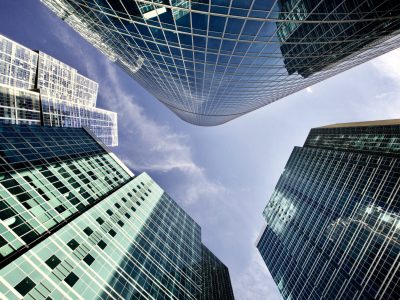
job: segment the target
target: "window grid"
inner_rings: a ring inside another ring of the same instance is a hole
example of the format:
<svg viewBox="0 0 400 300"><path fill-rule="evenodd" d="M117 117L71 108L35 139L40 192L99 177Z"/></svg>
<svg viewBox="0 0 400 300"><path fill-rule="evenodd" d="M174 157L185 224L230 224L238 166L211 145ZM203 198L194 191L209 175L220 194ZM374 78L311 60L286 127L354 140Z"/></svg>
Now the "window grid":
<svg viewBox="0 0 400 300"><path fill-rule="evenodd" d="M399 261L400 247L400 207L398 202L400 183L400 164L397 143L399 128L397 120L393 120L390 125L383 122L376 122L360 124L341 124L312 129L304 146L295 148L292 153L272 196L263 213L268 224L257 244L259 250L284 298L309 299L333 298L360 299L370 298L379 299L397 299L400 295L396 287L400 277Z"/></svg>
<svg viewBox="0 0 400 300"><path fill-rule="evenodd" d="M137 81L184 120L199 125L216 125L227 121L270 103L393 49L400 45L398 36L400 5L396 0L362 0L354 1L309 0L195 1L125 0L108 1L42 0L46 5L90 42L123 68Z"/></svg>

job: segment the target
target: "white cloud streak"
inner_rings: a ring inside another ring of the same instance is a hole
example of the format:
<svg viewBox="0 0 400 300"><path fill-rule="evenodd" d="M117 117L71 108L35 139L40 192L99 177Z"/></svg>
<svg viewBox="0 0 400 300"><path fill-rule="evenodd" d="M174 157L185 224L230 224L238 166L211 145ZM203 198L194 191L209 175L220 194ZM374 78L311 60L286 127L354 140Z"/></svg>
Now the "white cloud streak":
<svg viewBox="0 0 400 300"><path fill-rule="evenodd" d="M392 79L396 81L399 86L400 86L400 49L396 49L388 53L377 58L372 61L373 66L383 75Z"/></svg>
<svg viewBox="0 0 400 300"><path fill-rule="evenodd" d="M102 97L107 99L109 108L118 112L119 124L119 131L123 132L124 136L130 136L132 140L128 143L124 142L121 146L124 153L128 153L122 158L133 170L163 172L180 171L185 177L187 182L181 182L184 186L181 197L187 204L200 200L204 197L219 197L225 193L225 189L221 184L211 181L207 176L205 170L194 161L188 137L175 133L173 129L166 125L160 124L146 114L143 108L135 102L135 97L131 94L122 86L118 77L116 66L107 61L104 64L107 76L107 80L101 89ZM138 145L137 149L134 145Z"/></svg>

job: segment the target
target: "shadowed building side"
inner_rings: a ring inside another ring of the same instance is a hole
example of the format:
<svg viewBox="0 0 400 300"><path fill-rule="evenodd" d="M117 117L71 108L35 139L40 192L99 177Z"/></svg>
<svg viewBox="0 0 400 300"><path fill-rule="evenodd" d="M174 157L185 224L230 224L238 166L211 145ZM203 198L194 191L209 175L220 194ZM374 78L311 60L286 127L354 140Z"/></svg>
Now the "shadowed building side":
<svg viewBox="0 0 400 300"><path fill-rule="evenodd" d="M338 124L312 129L303 147L295 147L265 209L263 215L267 223L257 243L257 247L282 295L286 299L398 299L400 295L397 287L400 279L400 207L399 203L400 177L400 129L399 120Z"/></svg>
<svg viewBox="0 0 400 300"><path fill-rule="evenodd" d="M286 23L279 27L277 34L282 44L280 48L284 59L284 63L289 75L296 73L305 78L344 62L346 58L350 60L356 55L367 49L369 45L375 45L384 41L398 32L400 28L399 20L400 16L400 8L397 1L350 1L344 2L340 0L325 1L323 5L319 5L321 1L315 0L294 1L290 0L280 0L281 11L280 19L297 20L299 23ZM344 18L358 20L355 22L342 22ZM311 23L301 23L302 20L316 21ZM325 16L321 23L321 16Z"/></svg>
<svg viewBox="0 0 400 300"><path fill-rule="evenodd" d="M234 300L234 297L228 268L209 250L206 246L202 245L202 259L201 263L202 271L202 295L200 299L205 300Z"/></svg>

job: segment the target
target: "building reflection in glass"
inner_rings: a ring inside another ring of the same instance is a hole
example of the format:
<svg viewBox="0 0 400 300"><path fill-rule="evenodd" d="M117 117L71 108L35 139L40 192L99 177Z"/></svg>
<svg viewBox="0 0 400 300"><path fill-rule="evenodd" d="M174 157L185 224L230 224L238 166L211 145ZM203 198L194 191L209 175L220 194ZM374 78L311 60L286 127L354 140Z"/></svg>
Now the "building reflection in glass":
<svg viewBox="0 0 400 300"><path fill-rule="evenodd" d="M266 223L256 244L259 251L277 285L285 299L399 299L400 295L398 285L400 278L400 210L399 206L400 186L400 158L399 154L400 120L379 121L338 124L312 129L303 147L295 147L275 188L274 192L263 213Z"/></svg>
<svg viewBox="0 0 400 300"><path fill-rule="evenodd" d="M311 0L298 1L294 0L278 0L281 10L279 19L297 21L280 24L277 34L282 44L280 48L284 59L284 63L289 75L297 73L306 78L343 61L343 59L359 53L369 45L380 42L400 29L399 16L400 18L400 9L393 9L399 1L382 1L378 0L366 1L351 1L333 0L329 1ZM309 22L301 22L306 20Z"/></svg>

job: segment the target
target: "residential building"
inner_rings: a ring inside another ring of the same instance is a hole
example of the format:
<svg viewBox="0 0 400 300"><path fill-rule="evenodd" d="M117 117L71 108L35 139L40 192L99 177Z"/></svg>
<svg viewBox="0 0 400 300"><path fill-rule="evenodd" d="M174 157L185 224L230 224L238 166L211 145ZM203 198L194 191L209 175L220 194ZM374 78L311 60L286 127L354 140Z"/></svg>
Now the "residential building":
<svg viewBox="0 0 400 300"><path fill-rule="evenodd" d="M197 0L188 1L180 0L134 0L90 0L86 1L66 0L41 0L57 15L103 53L122 68L147 90L182 119L193 124L207 126L221 124L264 106L398 47L400 43L400 3L395 0L275 0L271 1L259 0L215 0L211 1Z"/></svg>
<svg viewBox="0 0 400 300"><path fill-rule="evenodd" d="M399 299L400 259L400 120L380 121L338 124L312 129L303 147L295 147L276 186L272 196L263 213L266 223L257 242L257 247L280 291L285 299Z"/></svg>
<svg viewBox="0 0 400 300"><path fill-rule="evenodd" d="M201 227L145 173L136 176L86 128L74 128L8 124L0 124L0 298L7 299L201 299L203 287Z"/></svg>
<svg viewBox="0 0 400 300"><path fill-rule="evenodd" d="M35 124L47 126L76 127L87 127L108 146L118 146L117 114L103 109L96 108L96 103L98 91L98 84L78 73L77 70L42 52L33 51L5 37L0 34L0 122L16 124Z"/></svg>

